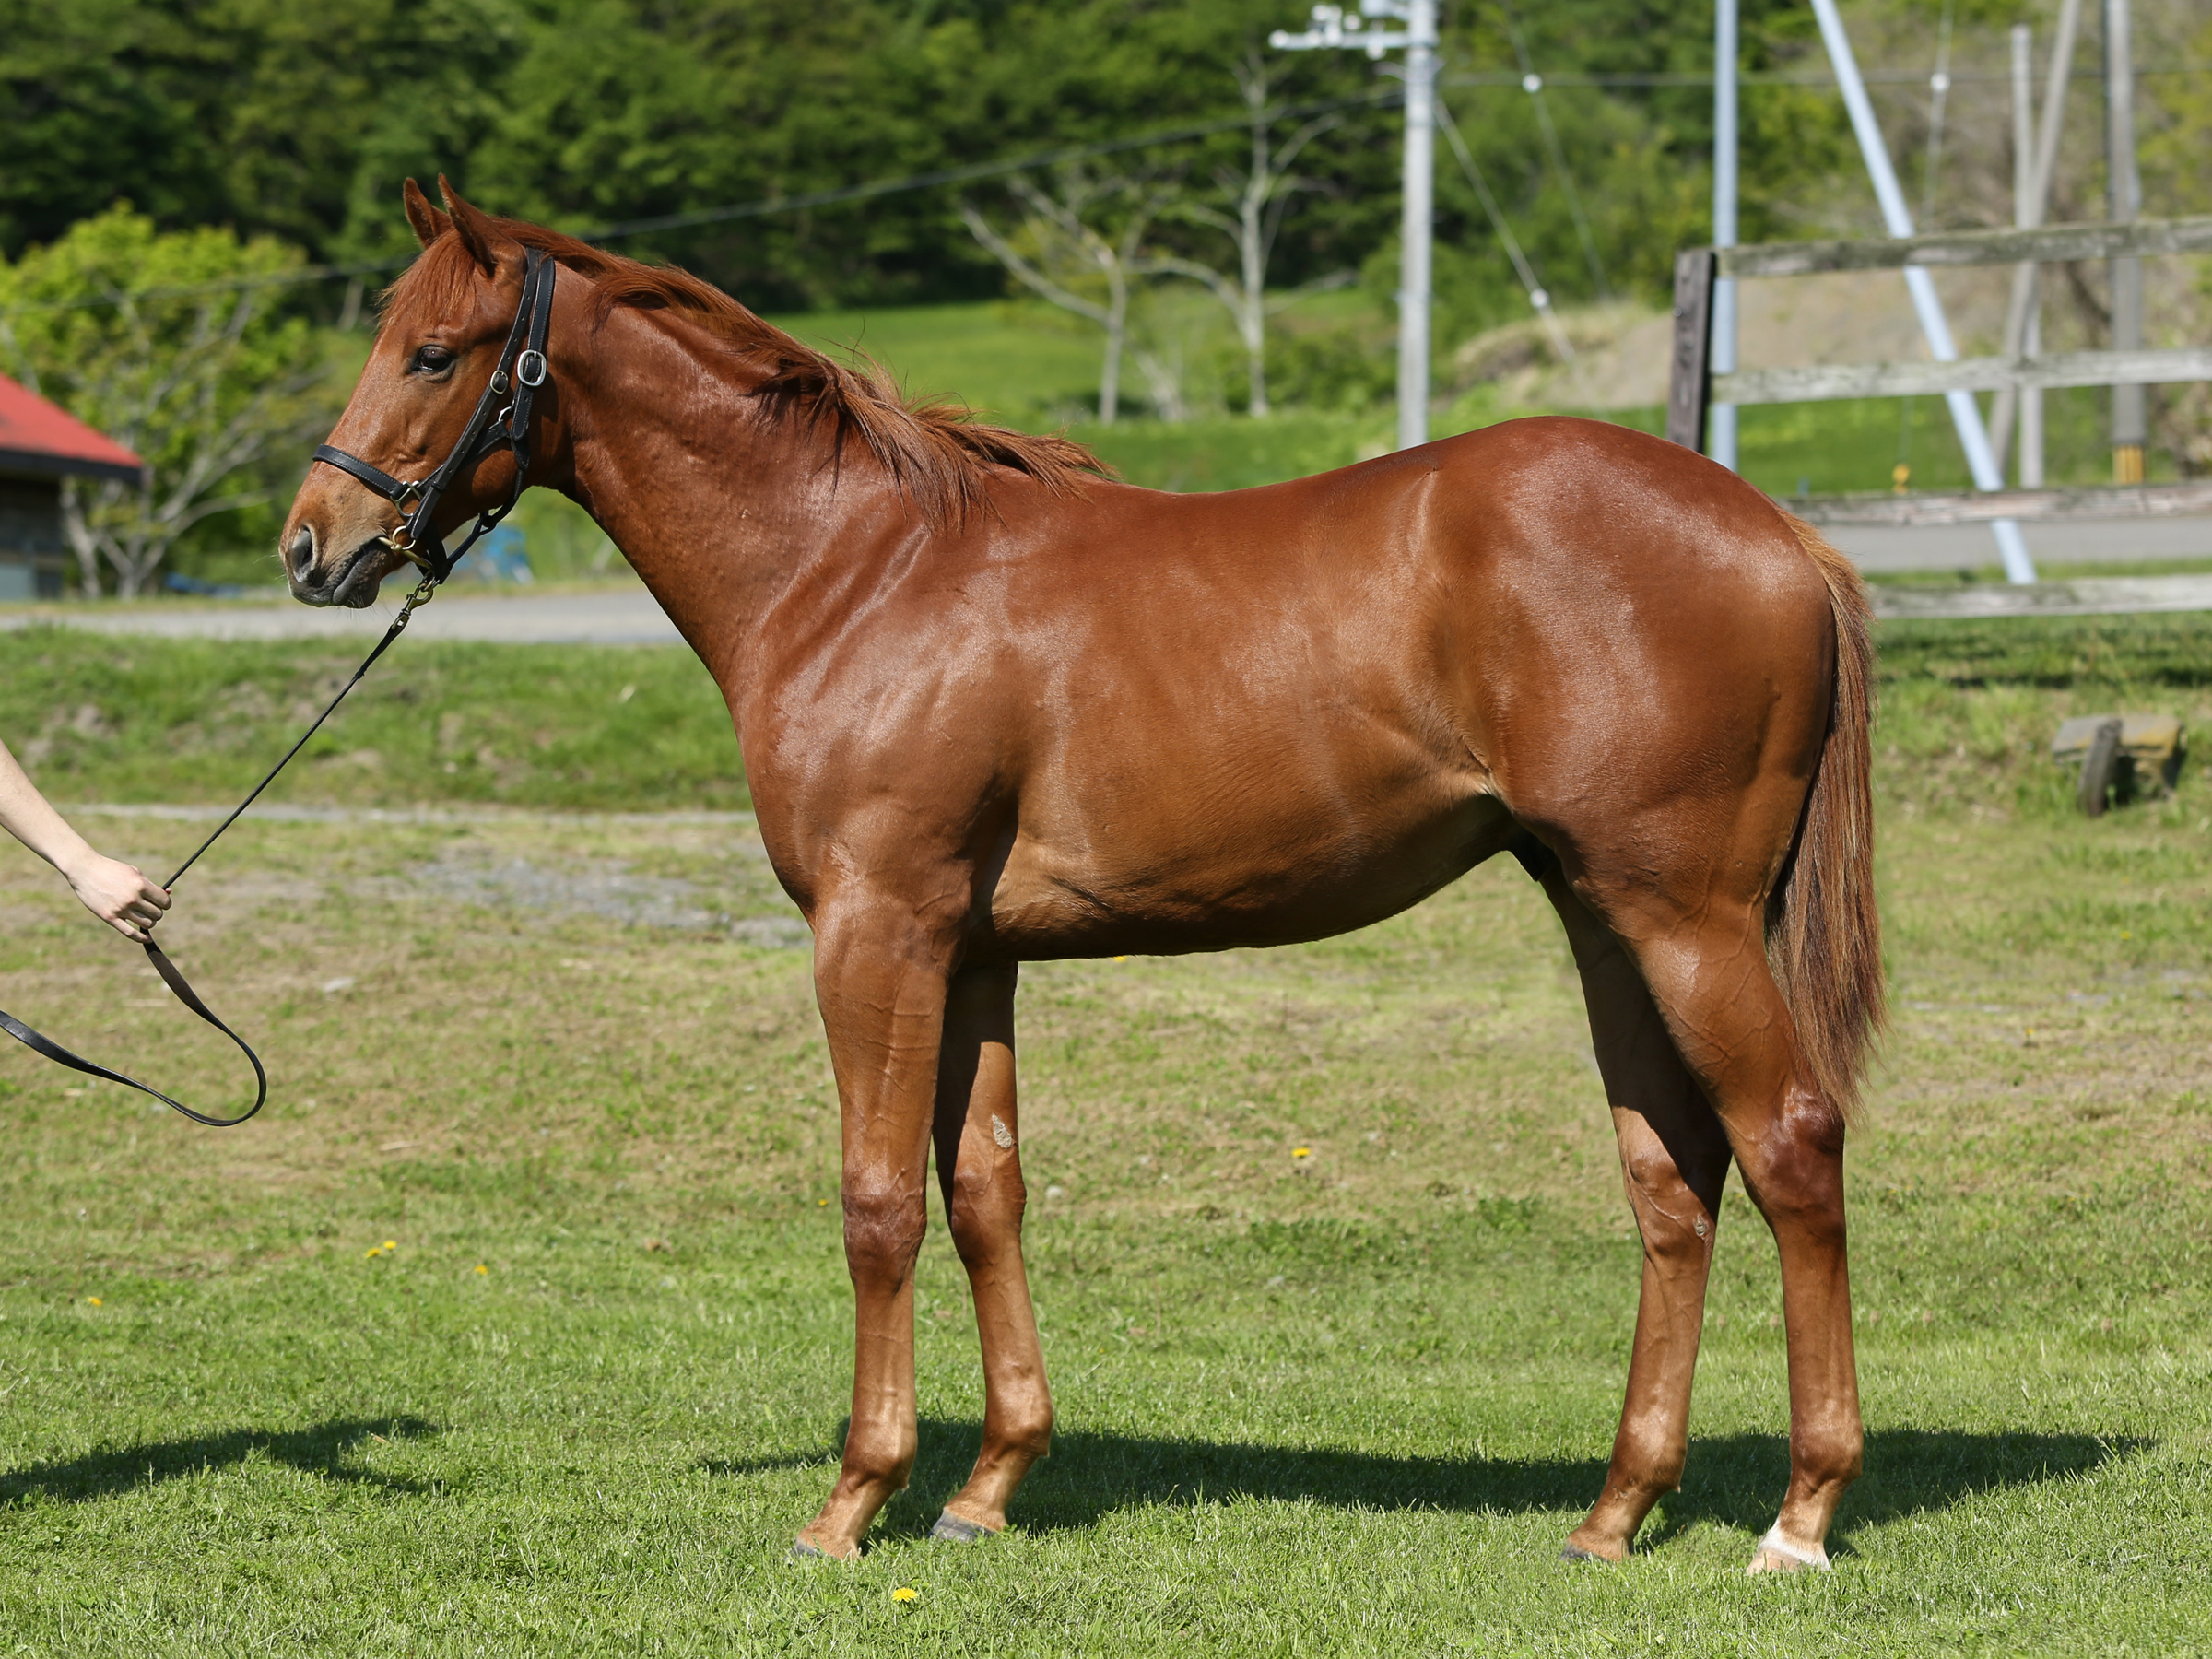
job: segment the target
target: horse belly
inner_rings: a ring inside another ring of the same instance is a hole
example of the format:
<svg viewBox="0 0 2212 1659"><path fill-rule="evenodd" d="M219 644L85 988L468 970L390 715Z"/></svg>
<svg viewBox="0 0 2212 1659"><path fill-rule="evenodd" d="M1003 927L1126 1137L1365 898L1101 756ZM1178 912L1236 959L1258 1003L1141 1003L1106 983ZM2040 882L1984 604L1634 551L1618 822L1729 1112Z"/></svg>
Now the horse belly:
<svg viewBox="0 0 2212 1659"><path fill-rule="evenodd" d="M1429 790L1354 816L1335 803L1313 799L1240 818L1130 812L1124 823L1092 822L1080 838L1042 827L1019 832L993 890L989 926L996 955L1030 959L1124 954L1172 954L1299 942L1354 930L1405 910L1505 847L1517 830L1502 806L1486 792Z"/></svg>

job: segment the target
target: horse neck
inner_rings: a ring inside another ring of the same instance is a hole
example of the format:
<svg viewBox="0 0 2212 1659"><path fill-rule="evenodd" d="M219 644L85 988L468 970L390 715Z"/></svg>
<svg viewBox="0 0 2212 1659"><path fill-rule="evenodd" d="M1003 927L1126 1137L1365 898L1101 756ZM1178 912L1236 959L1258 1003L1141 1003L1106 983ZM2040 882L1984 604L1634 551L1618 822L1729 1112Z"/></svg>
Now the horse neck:
<svg viewBox="0 0 2212 1659"><path fill-rule="evenodd" d="M563 387L571 477L565 488L612 539L728 694L769 610L833 561L853 571L868 564L869 542L905 539L916 526L894 486L861 443L837 444L834 420L809 421L803 413L782 413L750 394L761 371L719 342L618 309L591 340L587 359L570 368Z"/></svg>

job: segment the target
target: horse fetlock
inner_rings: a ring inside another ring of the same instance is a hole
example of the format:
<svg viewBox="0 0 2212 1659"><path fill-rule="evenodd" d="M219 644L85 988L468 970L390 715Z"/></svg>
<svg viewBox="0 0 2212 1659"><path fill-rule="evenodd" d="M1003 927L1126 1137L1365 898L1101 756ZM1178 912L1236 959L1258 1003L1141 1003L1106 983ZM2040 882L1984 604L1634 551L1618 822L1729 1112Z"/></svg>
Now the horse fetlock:
<svg viewBox="0 0 2212 1659"><path fill-rule="evenodd" d="M834 1539L816 1535L816 1529L810 1527L800 1534L794 1541L787 1559L794 1562L826 1559L843 1561L858 1560L861 1553L858 1544L853 1541Z"/></svg>
<svg viewBox="0 0 2212 1659"><path fill-rule="evenodd" d="M1049 1454L1054 1418L1053 1409L1048 1402L1040 1409L1025 1409L1018 1413L987 1414L984 1455L1019 1458L1023 1466Z"/></svg>
<svg viewBox="0 0 2212 1659"><path fill-rule="evenodd" d="M1802 1426L1792 1432L1793 1496L1801 1488L1809 1501L1825 1496L1830 1508L1840 1499L1842 1490L1858 1478L1863 1472L1864 1437L1862 1429L1855 1418L1848 1422Z"/></svg>
<svg viewBox="0 0 2212 1659"><path fill-rule="evenodd" d="M1598 1524L1594 1518L1576 1529L1563 1545L1560 1554L1563 1559L1617 1564L1624 1563L1629 1557L1634 1528L1623 1532L1619 1528Z"/></svg>

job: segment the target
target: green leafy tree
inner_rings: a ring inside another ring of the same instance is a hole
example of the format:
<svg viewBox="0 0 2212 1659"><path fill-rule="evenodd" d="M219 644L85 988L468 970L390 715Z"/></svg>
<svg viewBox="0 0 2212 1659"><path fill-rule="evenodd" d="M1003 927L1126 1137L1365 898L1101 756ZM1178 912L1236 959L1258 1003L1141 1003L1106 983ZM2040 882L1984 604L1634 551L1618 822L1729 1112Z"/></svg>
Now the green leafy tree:
<svg viewBox="0 0 2212 1659"><path fill-rule="evenodd" d="M273 453L303 438L330 419L332 400L324 339L306 319L285 309L286 281L304 262L299 250L265 237L242 241L226 229L160 233L146 217L120 205L0 268L0 369L133 450L149 465L146 484L70 479L64 488L65 524L87 592L100 592L103 562L119 597L138 595L180 539L203 520L268 500Z"/></svg>

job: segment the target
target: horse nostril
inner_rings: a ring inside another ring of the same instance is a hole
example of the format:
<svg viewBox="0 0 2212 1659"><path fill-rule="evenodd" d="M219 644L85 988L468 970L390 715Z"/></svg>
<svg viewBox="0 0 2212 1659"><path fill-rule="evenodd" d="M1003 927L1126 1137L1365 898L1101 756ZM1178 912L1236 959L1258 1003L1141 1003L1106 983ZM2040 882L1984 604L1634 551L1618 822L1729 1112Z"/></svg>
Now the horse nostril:
<svg viewBox="0 0 2212 1659"><path fill-rule="evenodd" d="M315 542L312 527L302 526L293 540L290 550L290 559L295 575L304 577L313 561L315 554Z"/></svg>

